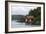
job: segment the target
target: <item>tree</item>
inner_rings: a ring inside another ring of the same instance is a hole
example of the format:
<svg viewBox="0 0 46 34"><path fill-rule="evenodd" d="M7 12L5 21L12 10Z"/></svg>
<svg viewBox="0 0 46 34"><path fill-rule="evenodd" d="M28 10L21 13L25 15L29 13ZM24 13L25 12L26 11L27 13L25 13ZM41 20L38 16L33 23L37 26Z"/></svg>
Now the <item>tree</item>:
<svg viewBox="0 0 46 34"><path fill-rule="evenodd" d="M40 25L41 23L41 7L36 8L38 9L30 10L28 15L30 16L34 16L35 17L34 21L35 22L31 24Z"/></svg>

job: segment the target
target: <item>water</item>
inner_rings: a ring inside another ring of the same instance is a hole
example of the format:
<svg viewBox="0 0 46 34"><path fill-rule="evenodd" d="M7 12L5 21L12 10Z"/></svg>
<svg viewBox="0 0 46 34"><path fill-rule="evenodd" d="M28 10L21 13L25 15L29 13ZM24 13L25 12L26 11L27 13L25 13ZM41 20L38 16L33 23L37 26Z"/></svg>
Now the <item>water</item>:
<svg viewBox="0 0 46 34"><path fill-rule="evenodd" d="M14 28L27 28L32 26L30 25L25 25L25 23L16 22L16 20L12 20L11 27Z"/></svg>

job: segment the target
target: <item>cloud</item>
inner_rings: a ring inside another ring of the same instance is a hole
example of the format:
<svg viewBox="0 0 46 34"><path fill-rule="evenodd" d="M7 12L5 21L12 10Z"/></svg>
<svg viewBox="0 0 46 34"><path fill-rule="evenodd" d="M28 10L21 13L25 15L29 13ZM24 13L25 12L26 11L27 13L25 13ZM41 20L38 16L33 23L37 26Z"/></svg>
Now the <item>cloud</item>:
<svg viewBox="0 0 46 34"><path fill-rule="evenodd" d="M33 7L29 6L22 6L16 5L12 5L11 10L12 8L12 10L11 14L14 15L27 15L31 9L33 9L31 10L38 8L36 7L35 7L31 6Z"/></svg>

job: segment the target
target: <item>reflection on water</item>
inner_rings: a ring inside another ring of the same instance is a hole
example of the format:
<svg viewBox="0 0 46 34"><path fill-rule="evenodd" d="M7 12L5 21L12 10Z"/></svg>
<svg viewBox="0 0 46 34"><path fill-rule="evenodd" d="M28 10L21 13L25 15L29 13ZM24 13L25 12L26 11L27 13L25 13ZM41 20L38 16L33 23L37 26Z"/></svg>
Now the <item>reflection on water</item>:
<svg viewBox="0 0 46 34"><path fill-rule="evenodd" d="M35 25L30 25L32 24L28 25L23 22L23 23L15 21L17 20L12 20L11 25L12 28L24 28L35 27L39 27Z"/></svg>
<svg viewBox="0 0 46 34"><path fill-rule="evenodd" d="M11 26L13 27L11 28L26 28L31 27L31 25L27 25L24 23L16 22L16 20L12 20Z"/></svg>

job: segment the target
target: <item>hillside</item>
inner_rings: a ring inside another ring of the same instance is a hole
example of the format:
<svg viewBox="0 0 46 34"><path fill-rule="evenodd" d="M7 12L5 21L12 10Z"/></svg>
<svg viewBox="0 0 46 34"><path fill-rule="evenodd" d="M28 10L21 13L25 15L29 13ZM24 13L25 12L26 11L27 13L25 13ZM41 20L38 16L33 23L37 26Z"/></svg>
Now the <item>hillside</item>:
<svg viewBox="0 0 46 34"><path fill-rule="evenodd" d="M19 20L25 16L23 15L12 15L12 20Z"/></svg>

